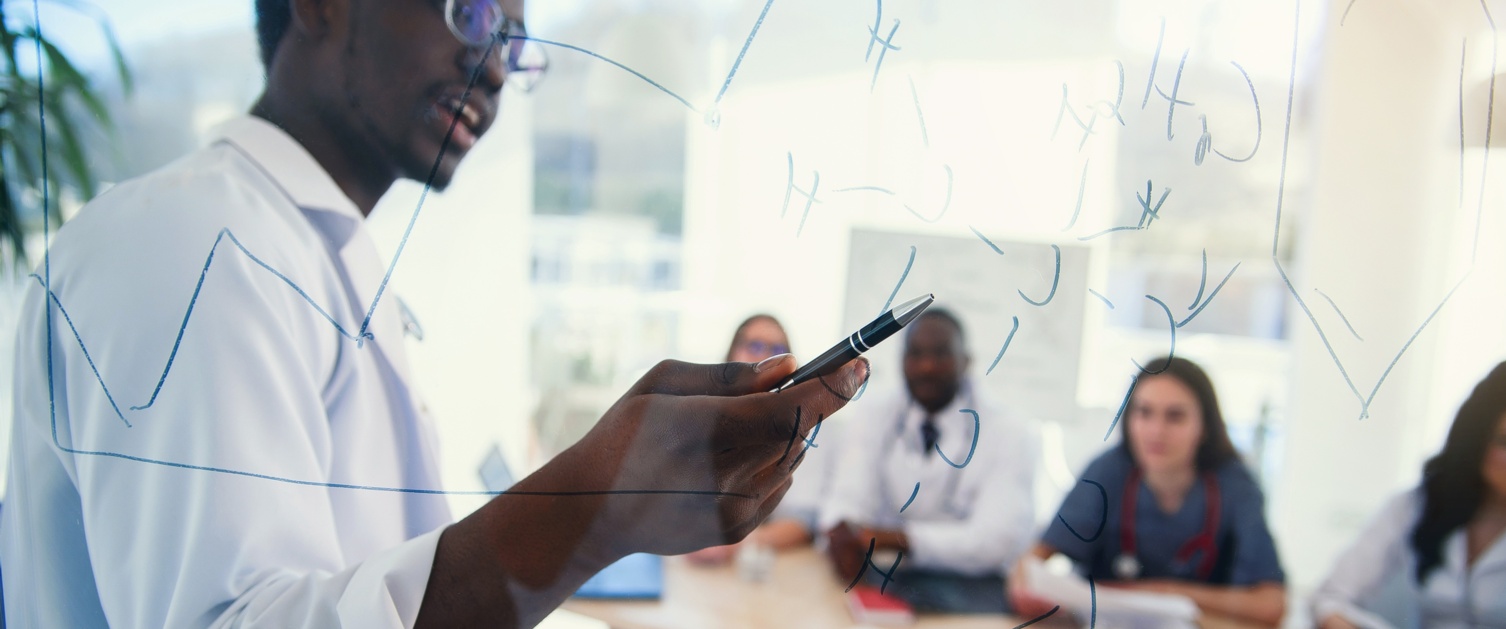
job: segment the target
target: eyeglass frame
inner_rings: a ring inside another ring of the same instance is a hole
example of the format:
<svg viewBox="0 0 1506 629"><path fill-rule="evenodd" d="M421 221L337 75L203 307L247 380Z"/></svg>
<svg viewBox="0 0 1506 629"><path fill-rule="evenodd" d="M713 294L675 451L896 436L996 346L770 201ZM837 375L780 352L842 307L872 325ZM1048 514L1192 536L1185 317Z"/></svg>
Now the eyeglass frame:
<svg viewBox="0 0 1506 629"><path fill-rule="evenodd" d="M515 38L520 38L527 44L529 40L524 22L506 15L500 3L496 0L482 0L491 6L502 19L496 28L491 29L489 38L484 41L471 41L455 23L455 7L457 0L445 0L442 10L447 26L451 32L462 44L472 47L486 46L494 43L505 50L507 55L507 69L509 73L535 73L540 79L548 67L548 60L542 48L534 43L541 62L537 68L525 68L519 65L514 57L522 57L523 50L520 46L515 55L511 45ZM527 86L514 82L515 89L525 92L530 91L537 82L537 78Z"/></svg>

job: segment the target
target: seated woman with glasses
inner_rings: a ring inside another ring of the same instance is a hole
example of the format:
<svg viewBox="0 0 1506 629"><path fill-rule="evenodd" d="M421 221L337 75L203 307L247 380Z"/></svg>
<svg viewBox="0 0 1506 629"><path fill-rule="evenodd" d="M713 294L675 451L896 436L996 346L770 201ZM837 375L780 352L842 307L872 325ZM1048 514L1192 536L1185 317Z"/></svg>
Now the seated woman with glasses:
<svg viewBox="0 0 1506 629"><path fill-rule="evenodd" d="M1313 617L1323 628L1393 627L1382 615L1389 610L1392 621L1401 626L1442 627L1506 627L1506 363L1500 363L1480 382L1458 411L1442 450L1423 466L1421 483L1391 500L1333 566L1332 572L1312 597Z"/></svg>
<svg viewBox="0 0 1506 629"><path fill-rule="evenodd" d="M811 544L814 521L827 485L826 461L833 461L836 444L834 424L824 423L821 431L819 456L808 457L801 462L793 484L781 503L766 521L745 539L744 544L750 543L781 550ZM791 352L788 337L779 321L769 314L755 314L742 322L736 330L726 356L726 361L757 363L767 358ZM737 552L737 544L709 548L690 554L691 560L705 563L720 563L728 560ZM803 447L802 443L796 442L790 456L798 456Z"/></svg>
<svg viewBox="0 0 1506 629"><path fill-rule="evenodd" d="M1032 557L1043 561L1059 552L1072 560L1080 573L1101 585L1186 595L1205 613L1274 625L1285 615L1285 580L1263 512L1263 495L1254 478L1241 462L1228 436L1211 381L1199 366L1182 358L1160 358L1146 365L1133 388L1121 424L1122 440L1088 466L1037 544L1007 582L1014 613L1031 618L1047 612L1056 604L1029 591L1023 564Z"/></svg>

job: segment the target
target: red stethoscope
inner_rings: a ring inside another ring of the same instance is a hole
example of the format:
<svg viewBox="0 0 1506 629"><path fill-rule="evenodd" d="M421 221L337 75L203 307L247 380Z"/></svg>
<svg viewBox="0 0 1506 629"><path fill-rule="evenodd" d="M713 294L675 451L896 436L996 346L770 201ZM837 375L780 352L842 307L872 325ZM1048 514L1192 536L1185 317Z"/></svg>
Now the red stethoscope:
<svg viewBox="0 0 1506 629"><path fill-rule="evenodd" d="M1202 530L1190 538L1178 549L1173 558L1178 564L1187 564L1195 554L1202 553L1196 573L1200 580L1210 579L1217 557L1216 535L1220 522L1221 500L1219 484L1213 472L1205 472L1203 476L1206 498L1206 507ZM1136 541L1135 518L1138 489L1140 482L1140 472L1138 468L1132 468L1125 485L1121 506L1120 539L1120 553L1115 559L1113 568L1118 578L1127 580L1140 577L1141 566L1136 553Z"/></svg>

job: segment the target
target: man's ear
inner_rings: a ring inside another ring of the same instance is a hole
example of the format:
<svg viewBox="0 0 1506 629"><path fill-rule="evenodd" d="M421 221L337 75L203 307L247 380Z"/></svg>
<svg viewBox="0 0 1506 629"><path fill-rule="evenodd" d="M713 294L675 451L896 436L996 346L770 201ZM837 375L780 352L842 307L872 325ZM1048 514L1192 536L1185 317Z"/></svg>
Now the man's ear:
<svg viewBox="0 0 1506 629"><path fill-rule="evenodd" d="M351 8L346 0L288 0L292 19L291 30L294 36L307 41L316 42L327 38L331 32L343 26L346 12Z"/></svg>

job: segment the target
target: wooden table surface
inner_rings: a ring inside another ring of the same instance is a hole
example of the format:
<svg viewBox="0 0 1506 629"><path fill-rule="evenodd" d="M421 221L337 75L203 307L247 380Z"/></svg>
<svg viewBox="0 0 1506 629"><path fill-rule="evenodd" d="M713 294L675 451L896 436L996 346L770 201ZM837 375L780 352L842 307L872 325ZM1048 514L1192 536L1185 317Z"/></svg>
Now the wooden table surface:
<svg viewBox="0 0 1506 629"><path fill-rule="evenodd" d="M659 601L629 601L570 599L563 608L605 622L615 629L687 629L840 628L857 627L848 610L844 589L822 557L809 548L780 553L767 579L761 582L743 581L734 565L706 566L691 564L682 557L665 558L665 594ZM913 627L924 629L994 629L1015 627L1025 621L1005 614L962 615L921 614ZM1032 624L1031 628L1078 626L1064 610L1047 622ZM1212 629L1249 629L1242 623L1205 618L1201 626Z"/></svg>

